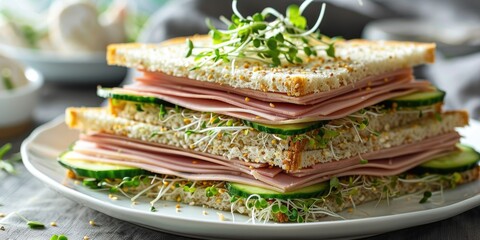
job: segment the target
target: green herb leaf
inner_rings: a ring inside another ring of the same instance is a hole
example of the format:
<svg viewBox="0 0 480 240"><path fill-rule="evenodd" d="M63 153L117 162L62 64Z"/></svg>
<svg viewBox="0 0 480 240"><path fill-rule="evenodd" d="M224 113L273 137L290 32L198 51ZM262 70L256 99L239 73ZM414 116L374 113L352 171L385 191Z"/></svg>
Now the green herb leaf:
<svg viewBox="0 0 480 240"><path fill-rule="evenodd" d="M432 195L433 194L429 191L425 191L423 197L423 198L418 202L422 204L427 202L428 200Z"/></svg>
<svg viewBox="0 0 480 240"><path fill-rule="evenodd" d="M11 155L10 159L3 159L7 152L11 150L12 146L10 143L7 143L0 148L0 170L4 170L6 172L10 174L14 174L16 173L15 169L13 165L13 162L20 160L21 160L21 156L19 153Z"/></svg>
<svg viewBox="0 0 480 240"><path fill-rule="evenodd" d="M332 130L326 129L324 134L323 137L323 138L328 139L332 139L338 136L339 136L340 133L334 130Z"/></svg>
<svg viewBox="0 0 480 240"><path fill-rule="evenodd" d="M264 17L263 15L259 13L255 13L252 17L253 21L257 22L261 22L264 21Z"/></svg>
<svg viewBox="0 0 480 240"><path fill-rule="evenodd" d="M14 85L11 79L11 70L7 68L3 68L1 72L1 76L3 83L4 86L6 90L10 90L14 89Z"/></svg>
<svg viewBox="0 0 480 240"><path fill-rule="evenodd" d="M38 221L27 221L27 225L32 229L41 229L45 228L45 225L42 223Z"/></svg>
<svg viewBox="0 0 480 240"><path fill-rule="evenodd" d="M185 57L187 57L187 58L191 56L192 54L192 53L194 46L192 41L188 38L186 40L188 49L186 54Z"/></svg>
<svg viewBox="0 0 480 240"><path fill-rule="evenodd" d="M211 197L215 196L219 193L218 189L214 186L210 186L212 187L207 187L205 190L205 192L207 197Z"/></svg>
<svg viewBox="0 0 480 240"><path fill-rule="evenodd" d="M300 16L300 12L299 7L298 5L293 4L287 7L287 18L292 19L296 18Z"/></svg>
<svg viewBox="0 0 480 240"><path fill-rule="evenodd" d="M334 43L330 43L329 45L328 43L328 48L326 50L327 55L330 57L335 58L335 50Z"/></svg>
<svg viewBox="0 0 480 240"><path fill-rule="evenodd" d="M277 40L273 37L269 38L267 41L267 45L270 50L276 50L277 48Z"/></svg>
<svg viewBox="0 0 480 240"><path fill-rule="evenodd" d="M50 239L51 240L68 240L68 238L64 235L55 235L57 234L53 235Z"/></svg>
<svg viewBox="0 0 480 240"><path fill-rule="evenodd" d="M67 237L63 235L59 235L58 240L68 240L68 238Z"/></svg>
<svg viewBox="0 0 480 240"><path fill-rule="evenodd" d="M331 177L329 184L330 182L330 189L336 188L335 189L339 187L340 185L339 179L337 177L333 177L332 179Z"/></svg>
<svg viewBox="0 0 480 240"><path fill-rule="evenodd" d="M159 117L163 119L164 117L167 113L165 106L162 104L161 103L159 113Z"/></svg>
<svg viewBox="0 0 480 240"><path fill-rule="evenodd" d="M278 204L274 204L272 207L272 213L279 213L280 211L280 206Z"/></svg>
<svg viewBox="0 0 480 240"><path fill-rule="evenodd" d="M4 144L0 149L0 159L3 159L4 155L9 151L11 150L12 146L10 143L6 143L8 144Z"/></svg>
<svg viewBox="0 0 480 240"><path fill-rule="evenodd" d="M312 55L312 51L310 47L306 46L307 47L303 47L305 48L303 49L305 54L308 56L311 56Z"/></svg>
<svg viewBox="0 0 480 240"><path fill-rule="evenodd" d="M253 44L255 48L259 48L261 44L261 41L258 39L254 39L253 42Z"/></svg>
<svg viewBox="0 0 480 240"><path fill-rule="evenodd" d="M142 105L143 104L136 104L136 110L139 112L143 112L144 111Z"/></svg>
<svg viewBox="0 0 480 240"><path fill-rule="evenodd" d="M85 186L86 186L92 189L96 189L99 188L97 179L93 178L85 178L84 180L83 178L82 185Z"/></svg>

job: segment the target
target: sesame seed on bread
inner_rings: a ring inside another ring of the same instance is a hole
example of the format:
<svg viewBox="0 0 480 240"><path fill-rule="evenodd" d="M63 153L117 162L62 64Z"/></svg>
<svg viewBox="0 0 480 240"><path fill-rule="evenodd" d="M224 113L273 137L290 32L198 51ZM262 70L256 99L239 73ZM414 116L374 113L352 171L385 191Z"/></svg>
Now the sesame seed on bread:
<svg viewBox="0 0 480 240"><path fill-rule="evenodd" d="M232 63L219 62L205 65L200 68L194 70L190 70L198 64L193 57L186 58L187 47L185 43L186 37L169 40L160 44L141 44L137 43L119 44L113 44L108 47L107 60L109 64L136 68L143 71L160 72L179 77L187 77L192 79L226 85L236 88L242 88L270 92L276 92L285 93L290 96L303 96L308 94L328 91L354 83L366 77L379 75L396 70L434 62L435 54L435 43L427 43L383 41L352 40L335 43L336 58L329 58L324 51L318 51L318 57L309 57L300 55L304 60L304 64L292 64L282 61L282 66L274 67L256 60L238 58ZM210 44L210 40L205 36L192 36L192 40L195 46L204 46Z"/></svg>

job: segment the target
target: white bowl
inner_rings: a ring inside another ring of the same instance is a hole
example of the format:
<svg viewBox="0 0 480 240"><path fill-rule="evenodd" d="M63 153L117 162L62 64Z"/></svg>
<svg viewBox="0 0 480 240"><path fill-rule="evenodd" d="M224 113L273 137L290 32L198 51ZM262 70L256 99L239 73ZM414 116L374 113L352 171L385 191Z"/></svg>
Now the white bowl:
<svg viewBox="0 0 480 240"><path fill-rule="evenodd" d="M51 82L65 84L116 84L121 82L125 77L127 69L120 67L108 66L106 62L106 53L102 52L98 53L77 53L68 55L55 52L14 47L6 44L0 44L0 50L7 56L35 69L41 72L47 82Z"/></svg>
<svg viewBox="0 0 480 240"><path fill-rule="evenodd" d="M29 123L32 117L33 111L38 102L39 94L41 87L43 84L44 80L41 74L37 71L31 68L26 68L25 73L28 83L10 91L0 91L0 128L7 128L12 126L16 126Z"/></svg>

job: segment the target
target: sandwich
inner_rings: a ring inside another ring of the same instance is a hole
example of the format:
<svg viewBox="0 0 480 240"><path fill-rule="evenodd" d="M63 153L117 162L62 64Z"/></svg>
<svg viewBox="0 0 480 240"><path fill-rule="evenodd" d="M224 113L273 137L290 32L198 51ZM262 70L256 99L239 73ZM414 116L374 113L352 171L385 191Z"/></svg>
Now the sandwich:
<svg viewBox="0 0 480 240"><path fill-rule="evenodd" d="M433 192L478 180L480 155L472 148L459 144L460 136L454 129L468 125L468 114L464 111L444 111L442 107L445 94L427 81L414 79L412 67L434 62L435 45L431 43L353 40L339 41L320 35L315 39L296 13L305 7L291 6L287 11L287 20L279 27L279 21L268 22L264 19L270 10L244 18L235 10L228 31L220 31L212 26L211 34L172 39L160 44L113 44L108 47L108 64L135 68L143 74L131 84L115 88L97 88L97 95L108 99L108 106L95 108L74 107L66 109L66 122L68 126L81 132L77 141L59 157L59 163L68 169L69 177L80 179L89 187L107 189L136 201L141 196L150 196L153 212L159 199L203 206L251 216L255 221L304 222L318 221L325 216L338 216L338 212L367 202L412 194L419 197L419 202L426 202Z"/></svg>

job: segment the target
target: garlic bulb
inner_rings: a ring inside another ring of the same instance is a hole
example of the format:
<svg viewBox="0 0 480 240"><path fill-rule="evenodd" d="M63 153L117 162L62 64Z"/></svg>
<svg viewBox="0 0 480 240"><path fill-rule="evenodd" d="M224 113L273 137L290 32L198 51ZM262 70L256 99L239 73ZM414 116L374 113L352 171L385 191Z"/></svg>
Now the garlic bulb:
<svg viewBox="0 0 480 240"><path fill-rule="evenodd" d="M126 41L126 32L125 25L128 5L126 0L118 0L113 2L107 10L101 15L99 20L101 25L105 29L108 39L108 43L121 43Z"/></svg>
<svg viewBox="0 0 480 240"><path fill-rule="evenodd" d="M90 1L65 1L56 1L51 7L49 14L49 37L52 44L58 51L67 53L90 52L104 51L105 47L108 43L108 37L104 27L101 26L98 20L98 14L95 6Z"/></svg>

